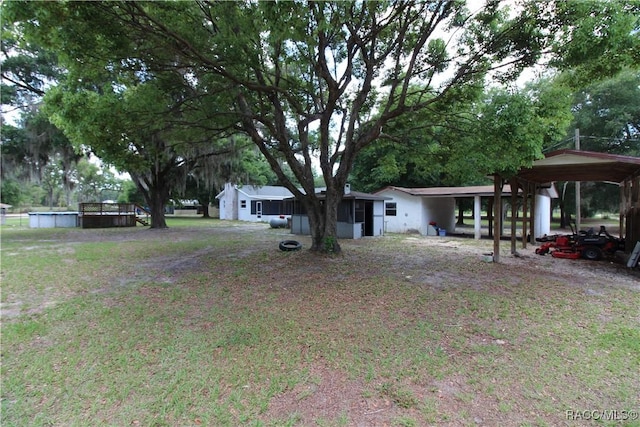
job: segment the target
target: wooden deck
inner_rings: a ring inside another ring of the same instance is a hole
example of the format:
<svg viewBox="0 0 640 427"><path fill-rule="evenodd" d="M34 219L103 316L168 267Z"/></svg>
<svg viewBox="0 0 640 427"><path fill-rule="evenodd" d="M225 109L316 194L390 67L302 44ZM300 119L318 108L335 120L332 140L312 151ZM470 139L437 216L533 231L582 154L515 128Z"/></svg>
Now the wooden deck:
<svg viewBox="0 0 640 427"><path fill-rule="evenodd" d="M148 225L149 221L149 213L142 207L133 203L80 203L79 208L80 213L79 220L81 228L101 228L124 227L135 227L139 222L143 225Z"/></svg>

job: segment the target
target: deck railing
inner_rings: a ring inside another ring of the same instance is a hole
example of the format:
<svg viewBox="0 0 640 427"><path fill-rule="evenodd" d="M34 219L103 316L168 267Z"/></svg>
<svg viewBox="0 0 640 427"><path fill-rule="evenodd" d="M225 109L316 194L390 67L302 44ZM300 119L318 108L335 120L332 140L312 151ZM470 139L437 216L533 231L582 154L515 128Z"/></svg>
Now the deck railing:
<svg viewBox="0 0 640 427"><path fill-rule="evenodd" d="M79 207L80 215L80 223L83 228L98 228L121 227L134 227L138 221L145 226L149 224L150 213L144 208L134 203L80 203Z"/></svg>

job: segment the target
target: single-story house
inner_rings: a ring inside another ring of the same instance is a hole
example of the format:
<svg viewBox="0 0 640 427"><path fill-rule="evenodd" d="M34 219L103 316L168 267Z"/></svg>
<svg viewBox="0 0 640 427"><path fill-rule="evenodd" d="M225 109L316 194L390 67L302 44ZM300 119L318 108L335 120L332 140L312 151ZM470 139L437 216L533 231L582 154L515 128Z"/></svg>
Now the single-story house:
<svg viewBox="0 0 640 427"><path fill-rule="evenodd" d="M385 230L389 232L402 233L416 231L423 235L436 235L438 229L451 233L455 232L456 218L456 198L474 198L474 208L475 214L474 221L475 237L480 239L480 197L494 197L494 186L441 187L421 188L409 188L389 186L373 193L378 195L390 198L385 203ZM550 232L550 220L549 215L544 216L543 212L550 213L550 197L554 196L552 191L545 190L536 197L536 203L541 206L537 211L540 215L535 217L539 224L537 230L544 234ZM508 197L511 193L511 189L507 184L503 189L502 195Z"/></svg>
<svg viewBox="0 0 640 427"><path fill-rule="evenodd" d="M384 204L386 197L361 192L351 191L348 184L345 188L345 193L341 202L338 207L337 230L338 238L345 239L357 239L370 236L380 236L384 234L384 225L385 209ZM292 221L291 230L293 234L306 235L310 234L310 229L308 216L304 207L301 202L294 199L293 202L294 209L291 217ZM322 192L320 192L318 197L322 198Z"/></svg>
<svg viewBox="0 0 640 427"><path fill-rule="evenodd" d="M227 183L224 188L216 197L219 202L220 219L225 220L239 220L257 222L268 222L273 218L278 218L282 215L289 216L293 213L293 204L291 198L293 195L287 188L280 186L265 186L239 185Z"/></svg>
<svg viewBox="0 0 640 427"><path fill-rule="evenodd" d="M216 197L219 201L220 219L252 221L257 222L263 221L268 222L273 218L284 216L291 218L291 232L300 235L310 235L310 230L308 216L302 203L296 199L290 191L284 187L276 186L265 186L237 185L226 183L224 189ZM351 191L349 184L345 188L345 194L338 208L338 238L345 239L358 239L365 236L379 236L384 234L384 202L387 197ZM323 198L323 193L321 189L318 196Z"/></svg>

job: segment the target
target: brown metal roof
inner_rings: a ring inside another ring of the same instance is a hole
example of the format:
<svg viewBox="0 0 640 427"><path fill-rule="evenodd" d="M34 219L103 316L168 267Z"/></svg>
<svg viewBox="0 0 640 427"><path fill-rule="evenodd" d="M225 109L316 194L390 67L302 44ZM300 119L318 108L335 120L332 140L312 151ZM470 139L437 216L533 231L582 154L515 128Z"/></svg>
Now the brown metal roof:
<svg viewBox="0 0 640 427"><path fill-rule="evenodd" d="M351 190L343 195L343 200L354 200L352 199L361 200L379 201L384 200L390 200L391 198L383 196L379 196L374 194L360 192ZM317 192L316 195L318 199L322 200L326 198L326 192L324 189L323 191ZM290 197L284 200L292 200L296 199L296 197Z"/></svg>
<svg viewBox="0 0 640 427"><path fill-rule="evenodd" d="M619 183L629 178L640 175L640 158L585 151L571 150L560 150L547 154L545 158L535 161L531 168L522 168L518 174L518 178L537 183L546 183L556 181L601 181Z"/></svg>
<svg viewBox="0 0 640 427"><path fill-rule="evenodd" d="M378 194L386 190L393 190L420 197L462 197L485 196L494 196L494 187L490 185L488 186L478 186L456 187L439 187L417 188L407 188L403 187L389 186L375 192L374 194ZM503 195L509 195L511 190L509 185L505 185L502 190Z"/></svg>
<svg viewBox="0 0 640 427"><path fill-rule="evenodd" d="M349 199L370 200L390 200L391 198L372 194L354 191L353 190L348 193L344 195L343 199Z"/></svg>

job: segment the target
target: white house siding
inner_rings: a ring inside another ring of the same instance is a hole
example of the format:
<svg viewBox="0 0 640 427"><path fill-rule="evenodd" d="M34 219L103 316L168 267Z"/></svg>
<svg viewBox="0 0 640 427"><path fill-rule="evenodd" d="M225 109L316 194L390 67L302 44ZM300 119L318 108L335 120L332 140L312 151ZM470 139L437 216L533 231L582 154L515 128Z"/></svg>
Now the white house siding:
<svg viewBox="0 0 640 427"><path fill-rule="evenodd" d="M384 217L385 227L385 231L396 233L404 233L412 231L417 231L422 234L426 234L426 229L423 217L423 207L419 198L406 193L390 189L375 194L380 196L391 197L392 200L385 201L385 205L392 203L396 203L396 215L394 216L387 213Z"/></svg>
<svg viewBox="0 0 640 427"><path fill-rule="evenodd" d="M252 214L252 204L261 204L265 209L269 203L282 203L283 200L292 196L291 192L284 187L272 186L266 186L260 187L248 185L244 186L238 186L233 184L227 183L223 191L215 197L219 200L221 220L237 220L257 222L268 222L273 218L279 218L282 213L274 214L263 213L259 215L258 211Z"/></svg>
<svg viewBox="0 0 640 427"><path fill-rule="evenodd" d="M223 220L231 220L238 219L237 205L237 191L234 185L226 182L224 189L220 194L215 197L219 199L220 219Z"/></svg>
<svg viewBox="0 0 640 427"><path fill-rule="evenodd" d="M402 191L391 189L385 189L375 195L390 197L393 199L385 201L385 205L392 203L396 203L396 215L393 216L388 213L384 216L385 226L385 231L396 233L418 232L423 235L428 235L429 222L433 221L436 222L438 227L453 233L455 226L455 197L426 197L414 196Z"/></svg>
<svg viewBox="0 0 640 427"><path fill-rule="evenodd" d="M474 203L477 209L474 219L474 234L476 238L480 239L480 197L491 197L493 193L493 186L472 186L470 187L447 187L419 188L411 189L407 188L387 187L374 194L389 197L393 200L385 201L387 206L391 203L396 203L396 215L390 215L388 211L385 216L385 231L401 233L416 231L423 235L436 235L436 230L429 226L429 222L435 222L438 228L443 229L450 233L455 231L456 217L456 197L475 197ZM542 189L535 199L535 238L550 233L550 199L557 197L557 193L553 187ZM510 186L506 186L502 194L506 196L510 194Z"/></svg>
<svg viewBox="0 0 640 427"><path fill-rule="evenodd" d="M262 220L251 214L251 200L245 195L239 192L238 197L238 206L237 204L238 212L238 220L245 221L253 221Z"/></svg>
<svg viewBox="0 0 640 427"><path fill-rule="evenodd" d="M380 236L384 235L384 215L385 209L384 202L374 202L373 222L374 221L373 225L374 235L376 236Z"/></svg>

